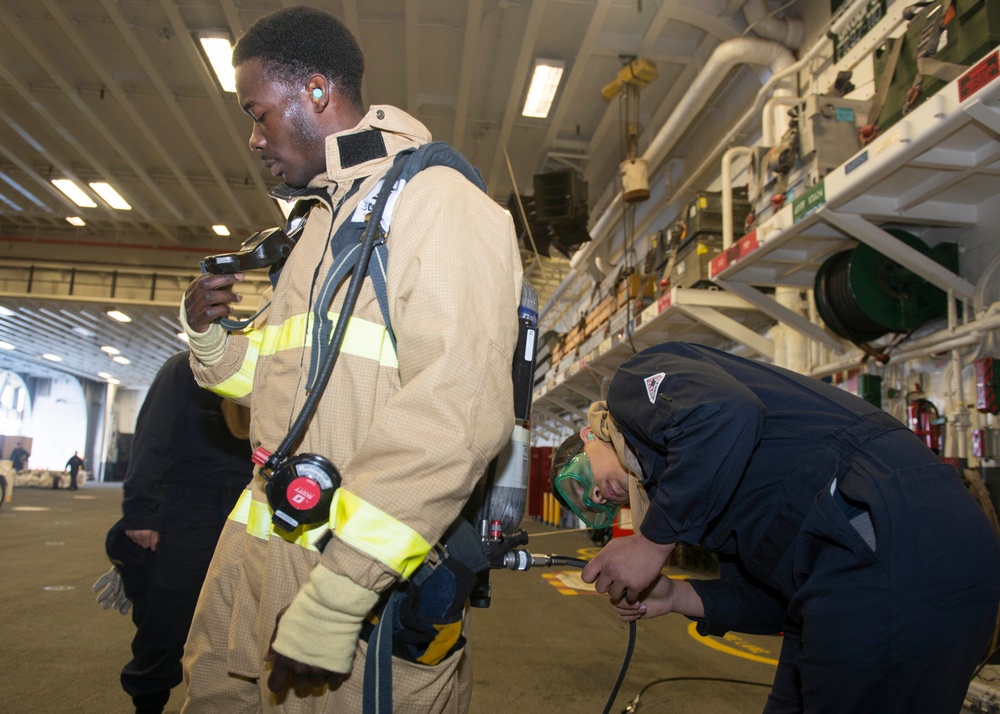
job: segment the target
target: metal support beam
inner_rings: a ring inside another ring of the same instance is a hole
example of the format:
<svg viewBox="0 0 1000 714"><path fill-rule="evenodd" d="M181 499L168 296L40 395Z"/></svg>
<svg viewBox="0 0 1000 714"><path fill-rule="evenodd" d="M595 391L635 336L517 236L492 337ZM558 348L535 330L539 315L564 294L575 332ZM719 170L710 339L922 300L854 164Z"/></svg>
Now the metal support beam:
<svg viewBox="0 0 1000 714"><path fill-rule="evenodd" d="M542 407L534 407L540 412L550 421L554 421L563 424L568 428L572 430L577 430L578 425L560 416L554 414Z"/></svg>
<svg viewBox="0 0 1000 714"><path fill-rule="evenodd" d="M820 209L822 218L848 235L857 239L946 292L953 291L956 296L967 302L971 302L976 288L968 281L962 278L927 256L912 248L890 234L858 215Z"/></svg>
<svg viewBox="0 0 1000 714"><path fill-rule="evenodd" d="M759 291L749 284L732 281L720 281L715 281L727 290L735 293L775 320L786 324L792 328L825 345L839 354L844 354L844 345L835 337L797 313L781 305L771 297Z"/></svg>
<svg viewBox="0 0 1000 714"><path fill-rule="evenodd" d="M677 306L677 309L710 328L731 339L745 345L768 360L773 361L774 357L774 346L771 340L750 329L733 319L711 308L688 305L684 306Z"/></svg>

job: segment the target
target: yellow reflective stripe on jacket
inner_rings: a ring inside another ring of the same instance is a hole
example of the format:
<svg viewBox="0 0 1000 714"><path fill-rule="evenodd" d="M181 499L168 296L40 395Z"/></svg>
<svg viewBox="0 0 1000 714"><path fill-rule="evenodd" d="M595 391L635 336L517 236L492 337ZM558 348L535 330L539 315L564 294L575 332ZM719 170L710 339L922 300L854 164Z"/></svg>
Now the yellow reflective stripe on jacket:
<svg viewBox="0 0 1000 714"><path fill-rule="evenodd" d="M301 314L289 318L279 325L268 325L262 330L248 329L243 333L249 343L242 364L236 373L211 388L213 392L227 398L236 399L247 396L252 390L256 365L259 357L273 355L282 350L299 348L311 345L311 315ZM387 329L383 325L359 318L351 317L340 352L373 360L386 367L398 368L398 361ZM330 319L335 323L339 317L339 313L329 313Z"/></svg>
<svg viewBox="0 0 1000 714"><path fill-rule="evenodd" d="M385 326L353 316L349 321L340 352L374 360L387 367L398 367L397 359ZM313 332L312 325L312 316L308 314L300 314L288 318L280 325L268 325L264 327L260 350L261 356L269 356L283 350L310 346ZM330 312L329 317L335 325L339 317L339 313Z"/></svg>
<svg viewBox="0 0 1000 714"><path fill-rule="evenodd" d="M360 551L367 554L396 571L404 578L410 577L422 563L431 549L431 545L414 530L341 487L335 492L331 510L330 526L338 538Z"/></svg>
<svg viewBox="0 0 1000 714"><path fill-rule="evenodd" d="M318 550L315 544L327 531L326 524L322 523L308 527L301 526L291 533L287 533L277 530L273 525L271 520L273 512L268 504L253 500L250 490L245 490L241 495L236 505L229 515L229 519L245 525L248 534L265 541L269 540L272 534L276 534L286 540L310 550Z"/></svg>
<svg viewBox="0 0 1000 714"><path fill-rule="evenodd" d="M243 334L249 342L242 362L237 372L226 379L211 387L211 391L223 397L234 399L238 399L249 395L252 390L256 365L259 356L262 337L261 331L250 329Z"/></svg>

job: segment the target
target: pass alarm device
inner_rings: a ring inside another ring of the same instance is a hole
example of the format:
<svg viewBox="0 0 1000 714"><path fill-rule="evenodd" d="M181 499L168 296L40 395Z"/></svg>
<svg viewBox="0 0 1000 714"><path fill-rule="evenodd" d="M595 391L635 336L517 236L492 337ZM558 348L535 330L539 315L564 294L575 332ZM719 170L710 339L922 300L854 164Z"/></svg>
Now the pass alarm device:
<svg viewBox="0 0 1000 714"><path fill-rule="evenodd" d="M275 526L289 533L302 525L314 525L328 521L333 494L341 483L341 475L332 462L317 454L299 454L288 458L275 460L273 456L263 448L258 448L253 455L253 461L261 467L261 474L267 481L266 494L273 513L272 522Z"/></svg>
<svg viewBox="0 0 1000 714"><path fill-rule="evenodd" d="M296 243L281 227L274 227L255 233L242 243L239 251L208 256L201 263L207 272L215 274L228 274L266 268L287 258Z"/></svg>

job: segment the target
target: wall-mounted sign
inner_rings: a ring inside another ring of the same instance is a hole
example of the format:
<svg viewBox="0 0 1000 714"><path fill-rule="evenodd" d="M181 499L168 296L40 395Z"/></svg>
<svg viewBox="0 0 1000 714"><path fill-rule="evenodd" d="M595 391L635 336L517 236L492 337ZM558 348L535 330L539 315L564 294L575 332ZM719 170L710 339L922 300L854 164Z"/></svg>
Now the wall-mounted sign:
<svg viewBox="0 0 1000 714"><path fill-rule="evenodd" d="M854 13L839 32L830 34L834 44L834 63L839 62L851 48L855 46L865 34L869 32L886 14L886 0L869 0L869 2Z"/></svg>

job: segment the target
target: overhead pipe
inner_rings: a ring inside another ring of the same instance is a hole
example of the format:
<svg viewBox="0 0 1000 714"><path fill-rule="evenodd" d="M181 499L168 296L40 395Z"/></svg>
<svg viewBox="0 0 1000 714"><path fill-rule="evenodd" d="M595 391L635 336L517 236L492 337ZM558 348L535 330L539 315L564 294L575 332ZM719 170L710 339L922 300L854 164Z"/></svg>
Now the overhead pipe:
<svg viewBox="0 0 1000 714"><path fill-rule="evenodd" d="M741 37L725 41L716 47L706 64L649 145L642 157L650 167L650 175L658 171L667 155L694 121L733 67L745 64L766 65L776 76L794 64L794 57L786 47L768 40ZM585 244L571 259L569 273L541 311L540 316L544 316L570 283L585 272L583 268L606 239L610 236L622 214L622 192L618 191L606 210L590 230L592 240ZM770 86L786 87L791 84L783 79Z"/></svg>
<svg viewBox="0 0 1000 714"><path fill-rule="evenodd" d="M905 348L895 350L891 355L893 362L903 362L916 358L942 353L976 344L987 338L991 331L1000 329L1000 302L996 302L985 311L981 317L973 322L961 324L953 329L931 334L908 342ZM862 363L862 356L854 358L848 358L835 362L826 364L809 372L809 376L820 377L857 367Z"/></svg>
<svg viewBox="0 0 1000 714"><path fill-rule="evenodd" d="M728 148L723 156L721 170L722 236L722 250L727 250L731 247L734 238L732 185L733 179L733 161L742 156L751 156L754 152L753 147L736 146Z"/></svg>
<svg viewBox="0 0 1000 714"><path fill-rule="evenodd" d="M797 61L781 69L772 69L773 74L759 90L752 106L735 122L730 130L684 184L659 203L660 207L667 205L677 196L684 194L718 158L721 152L725 150L752 120L760 114L764 104L774 89L784 82L786 78L808 67L810 63L818 58L828 44L822 38L828 34L824 32L808 51ZM587 273L579 267L587 259L580 254L585 251L586 256L591 255L597 246L589 244L575 254L569 272L540 312L540 319L544 317L573 281ZM591 231L592 243L600 243L607 238L606 232L621 218L621 191L610 201L609 206ZM828 24L827 31L836 32L844 26L868 0L850 0ZM651 165L650 176L655 173L656 168Z"/></svg>
<svg viewBox="0 0 1000 714"><path fill-rule="evenodd" d="M784 78L806 68L818 58L827 45L822 38L841 31L846 24L870 0L852 0L848 5L842 6L837 16L831 20L827 28L806 54L793 64L774 74L760 89L753 105L734 123L729 131L679 189L667 199L667 203L677 195L681 195L692 189L692 185L717 161L719 154L732 144L745 127L759 115L772 89ZM885 31L890 32L898 25L894 25Z"/></svg>
<svg viewBox="0 0 1000 714"><path fill-rule="evenodd" d="M750 29L759 37L777 42L792 49L798 48L803 38L804 24L800 18L780 18L774 17L768 8L766 0L747 0L742 9L744 17Z"/></svg>
<svg viewBox="0 0 1000 714"><path fill-rule="evenodd" d="M778 112L778 107L795 107L803 101L800 97L793 95L784 95L780 96L776 94L765 102L762 114L762 133L761 144L766 147L774 147L779 131L779 123L784 125L781 126L782 134L787 128L787 124L779 121L780 114Z"/></svg>

